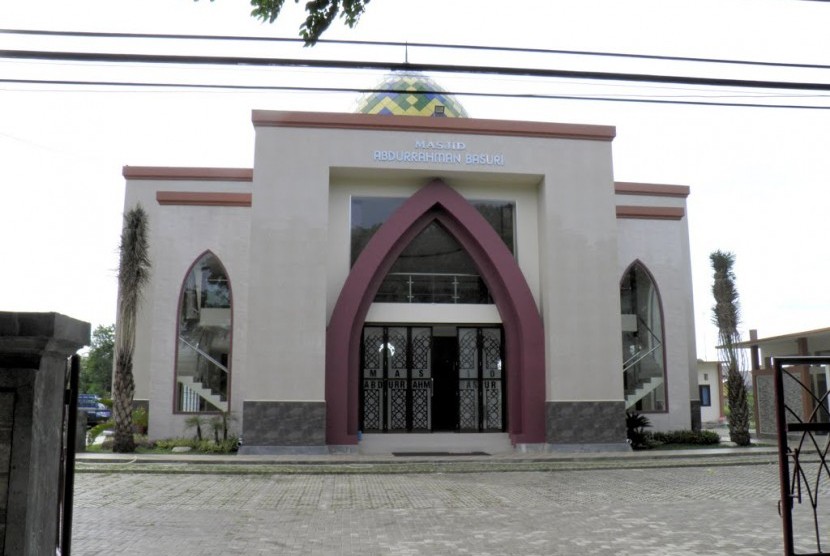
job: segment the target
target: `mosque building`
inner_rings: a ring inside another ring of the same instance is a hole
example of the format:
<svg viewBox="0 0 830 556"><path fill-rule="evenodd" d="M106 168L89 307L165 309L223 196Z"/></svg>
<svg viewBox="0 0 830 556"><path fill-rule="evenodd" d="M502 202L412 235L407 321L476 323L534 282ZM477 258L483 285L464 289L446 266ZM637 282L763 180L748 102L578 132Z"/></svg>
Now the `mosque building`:
<svg viewBox="0 0 830 556"><path fill-rule="evenodd" d="M483 452L626 449L626 411L646 413L655 430L688 429L700 423L686 202L689 187L614 181L612 166L614 127L469 118L460 103L424 74L393 74L360 101L358 113L253 111L256 138L253 168L125 167L125 211L140 204L148 214L152 275L139 313L134 364L137 402L149 407L149 436L156 439L189 435L186 422L192 415L229 413L247 453L300 453Z"/></svg>

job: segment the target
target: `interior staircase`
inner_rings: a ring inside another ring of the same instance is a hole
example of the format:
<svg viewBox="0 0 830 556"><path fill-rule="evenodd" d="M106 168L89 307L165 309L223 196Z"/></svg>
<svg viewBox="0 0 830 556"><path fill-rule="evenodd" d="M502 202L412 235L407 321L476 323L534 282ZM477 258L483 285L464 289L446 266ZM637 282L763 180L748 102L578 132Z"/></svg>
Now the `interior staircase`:
<svg viewBox="0 0 830 556"><path fill-rule="evenodd" d="M177 381L184 388L184 400L182 410L187 411L198 411L198 407L189 407L191 404L198 406L198 403L193 403L194 396L208 403L223 412L228 411L228 401L222 399L221 395L213 390L199 378L205 376L205 369L212 369L227 373L228 369L218 361L205 352L197 346L180 336L179 359L177 370Z"/></svg>
<svg viewBox="0 0 830 556"><path fill-rule="evenodd" d="M641 400L658 388L665 382L662 370L654 358L655 349L651 351L635 355L624 366L625 382L627 386L625 392L625 406L627 410L633 407Z"/></svg>
<svg viewBox="0 0 830 556"><path fill-rule="evenodd" d="M626 410L630 409L639 401L662 385L664 381L663 376L658 377L649 377L645 380L640 382L636 388L625 396L625 403Z"/></svg>
<svg viewBox="0 0 830 556"><path fill-rule="evenodd" d="M191 376L178 375L177 380L184 388L201 398L217 408L223 412L228 412L228 405L227 401L223 401L220 396L208 388L202 383L197 381Z"/></svg>

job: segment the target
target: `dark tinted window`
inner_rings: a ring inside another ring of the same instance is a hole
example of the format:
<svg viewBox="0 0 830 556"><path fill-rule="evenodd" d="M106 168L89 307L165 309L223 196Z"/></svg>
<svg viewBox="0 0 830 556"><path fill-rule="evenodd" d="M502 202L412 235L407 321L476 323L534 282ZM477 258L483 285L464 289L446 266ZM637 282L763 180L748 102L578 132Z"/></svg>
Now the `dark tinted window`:
<svg viewBox="0 0 830 556"><path fill-rule="evenodd" d="M351 264L353 265L360 254L374 234L380 227L406 200L405 198L369 197L353 197L351 203ZM469 201L491 225L503 240L512 253L515 253L514 246L514 229L515 207L514 203L506 201L474 200Z"/></svg>

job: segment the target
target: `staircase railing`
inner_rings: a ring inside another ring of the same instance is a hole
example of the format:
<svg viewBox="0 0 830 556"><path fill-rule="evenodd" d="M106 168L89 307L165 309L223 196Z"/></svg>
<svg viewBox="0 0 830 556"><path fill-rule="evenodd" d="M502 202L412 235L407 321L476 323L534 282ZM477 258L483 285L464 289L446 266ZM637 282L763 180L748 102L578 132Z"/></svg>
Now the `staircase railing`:
<svg viewBox="0 0 830 556"><path fill-rule="evenodd" d="M201 349L197 346L187 341L183 336L179 336L179 341L184 344L198 354L221 369L223 372L228 373L228 368L209 354Z"/></svg>
<svg viewBox="0 0 830 556"><path fill-rule="evenodd" d="M623 372L625 373L652 353L659 349L663 345L659 343L648 350L641 350L636 353L630 358L623 363Z"/></svg>
<svg viewBox="0 0 830 556"><path fill-rule="evenodd" d="M650 337L652 347L639 350L623 362L624 384L630 384L625 389L625 393L627 401L627 408L632 406L643 397L655 389L646 389L640 397L632 400L627 400L628 396L636 392L639 388L647 383L653 376L640 376L638 372L640 364L650 356L661 348L663 344L659 337L654 333L642 318L638 314L637 318L638 328L646 331Z"/></svg>
<svg viewBox="0 0 830 556"><path fill-rule="evenodd" d="M213 395L218 396L220 400L224 402L227 398L226 391L223 391L222 384L227 384L228 367L203 350L197 345L195 345L182 336L179 336L180 345L192 351L197 357L194 374L180 373L183 376L191 376L195 382ZM216 402L197 390L192 388L187 388L191 393L196 395L212 405L216 405ZM200 370L198 360L200 359L210 364L209 368Z"/></svg>

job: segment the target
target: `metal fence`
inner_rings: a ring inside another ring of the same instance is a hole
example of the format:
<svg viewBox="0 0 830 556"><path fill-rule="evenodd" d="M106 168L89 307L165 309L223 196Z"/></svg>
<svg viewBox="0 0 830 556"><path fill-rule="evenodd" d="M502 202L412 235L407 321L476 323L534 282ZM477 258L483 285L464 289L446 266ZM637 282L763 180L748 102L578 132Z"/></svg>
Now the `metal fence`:
<svg viewBox="0 0 830 556"><path fill-rule="evenodd" d="M830 357L797 356L774 358L775 400L778 441L781 498L779 504L779 513L782 519L785 556L814 556L830 554L830 468L828 464L828 450L830 443L830 407L826 380L815 380L816 375L826 377L830 364Z"/></svg>

